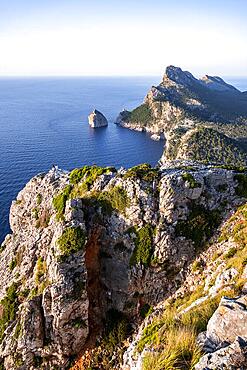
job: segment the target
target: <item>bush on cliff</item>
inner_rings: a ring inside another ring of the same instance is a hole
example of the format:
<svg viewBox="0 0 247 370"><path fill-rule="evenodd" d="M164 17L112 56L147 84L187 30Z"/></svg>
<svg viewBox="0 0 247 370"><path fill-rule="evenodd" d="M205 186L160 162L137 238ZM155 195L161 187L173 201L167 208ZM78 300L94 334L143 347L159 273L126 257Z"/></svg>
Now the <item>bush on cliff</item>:
<svg viewBox="0 0 247 370"><path fill-rule="evenodd" d="M245 174L236 174L233 179L238 181L238 184L235 190L235 191L238 196L247 198L247 175Z"/></svg>
<svg viewBox="0 0 247 370"><path fill-rule="evenodd" d="M16 318L16 314L18 307L18 298L17 289L18 287L16 283L12 283L14 284L10 285L6 292L6 296L2 299L0 303L2 307L3 311L0 320L0 344L2 341L4 336L4 332L7 327L8 324Z"/></svg>
<svg viewBox="0 0 247 370"><path fill-rule="evenodd" d="M63 190L63 191L53 198L53 205L55 209L57 214L56 217L58 221L63 219L63 217L66 205L66 202L69 198L72 188L70 185L67 185Z"/></svg>
<svg viewBox="0 0 247 370"><path fill-rule="evenodd" d="M124 176L125 179L130 178L138 178L145 181L150 182L155 181L153 180L158 179L159 175L158 170L154 168L152 168L150 164L145 163L133 167L127 170L127 171Z"/></svg>
<svg viewBox="0 0 247 370"><path fill-rule="evenodd" d="M83 180L83 181L89 191L90 188L93 184L96 179L103 174L107 174L111 172L116 172L116 169L113 167L101 167L94 165L92 166L85 166L79 169L74 169L70 174L70 183L74 185L77 184Z"/></svg>
<svg viewBox="0 0 247 370"><path fill-rule="evenodd" d="M220 217L220 212L217 210L209 210L202 206L194 203L192 203L190 207L190 212L188 216L187 220L179 220L175 227L175 236L183 236L187 238L187 239L191 239L194 243L196 248L200 247L205 241L211 237L214 230L219 226L221 218Z"/></svg>
<svg viewBox="0 0 247 370"><path fill-rule="evenodd" d="M86 239L85 235L83 231L80 227L69 227L64 230L60 238L58 238L57 243L62 254L63 259L71 255L72 254L82 250L85 244Z"/></svg>
<svg viewBox="0 0 247 370"><path fill-rule="evenodd" d="M121 213L124 213L125 209L129 207L130 205L130 199L127 194L126 190L124 189L120 186L115 186L110 189L110 190L100 193L97 199L100 204L101 205L111 213L113 210L117 210Z"/></svg>
<svg viewBox="0 0 247 370"><path fill-rule="evenodd" d="M154 231L152 226L148 224L138 230L135 230L136 237L135 242L135 248L132 255L130 259L130 266L140 263L147 267L150 264L153 251L153 235Z"/></svg>

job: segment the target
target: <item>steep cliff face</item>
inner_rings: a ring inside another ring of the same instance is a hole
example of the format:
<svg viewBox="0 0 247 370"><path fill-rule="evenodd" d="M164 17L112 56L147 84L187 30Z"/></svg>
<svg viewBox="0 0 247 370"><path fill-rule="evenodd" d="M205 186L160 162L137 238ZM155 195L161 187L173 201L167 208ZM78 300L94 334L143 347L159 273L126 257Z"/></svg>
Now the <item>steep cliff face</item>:
<svg viewBox="0 0 247 370"><path fill-rule="evenodd" d="M67 368L74 357L93 347L107 327L110 342L119 345L153 306L160 304L184 287L193 262L220 225L236 207L243 203L246 196L246 174L231 170L201 165L186 168L184 164L172 164L159 170L146 165L141 165L128 170L119 170L89 166L67 173L54 168L46 174L35 176L19 194L10 211L12 234L7 236L1 248L0 261L1 274L0 289L0 352L1 366L10 369ZM108 364L98 368L120 368L121 357L107 357L111 351L106 350L105 360ZM116 312L121 319L118 330L122 330L115 343L116 328L111 327ZM127 321L129 330L122 327Z"/></svg>
<svg viewBox="0 0 247 370"><path fill-rule="evenodd" d="M219 77L206 76L201 79L196 79L191 73L183 71L179 67L169 66L160 84L151 88L144 100L143 104L130 112L126 111L121 112L117 118L116 123L124 127L140 131L150 132L153 139L166 138L166 144L163 160L170 160L181 159L181 151L183 151L183 159L192 159L186 156L187 152L183 147L188 137L191 137L191 133L196 131L200 133L200 129L207 128L211 130L209 141L216 136L221 137L225 135L223 142L225 150L233 156L237 157L237 161L240 162L246 149L238 148L241 153L236 153L232 150L232 146L241 146L241 142L239 143L234 142L233 138L246 138L247 103L246 98L246 93L242 93L234 87L226 83ZM210 145L201 144L198 140L198 145L206 151L210 151ZM224 163L223 159L213 156L217 163ZM207 157L198 155L200 160L210 162ZM200 153L200 149L196 154ZM235 163L233 159L231 163Z"/></svg>
<svg viewBox="0 0 247 370"><path fill-rule="evenodd" d="M67 181L67 175L62 172L51 171L46 175L40 175L33 178L19 194L17 200L13 202L10 213L10 223L13 234L7 236L1 248L0 267L1 271L0 294L1 305L0 328L1 345L0 350L0 357L4 359L4 364L6 369L25 368L40 368L42 362L51 367L57 364L65 366L67 359L78 351L86 340L88 333L88 308L89 302L86 288L87 276L83 246L86 241L86 232L83 213L79 201L73 200L69 201L64 212L64 222L56 222L56 213L52 204L54 194L64 187ZM62 238L70 238L67 251L62 243L57 242ZM69 252L69 243L71 243L71 255ZM80 243L75 242L80 236Z"/></svg>

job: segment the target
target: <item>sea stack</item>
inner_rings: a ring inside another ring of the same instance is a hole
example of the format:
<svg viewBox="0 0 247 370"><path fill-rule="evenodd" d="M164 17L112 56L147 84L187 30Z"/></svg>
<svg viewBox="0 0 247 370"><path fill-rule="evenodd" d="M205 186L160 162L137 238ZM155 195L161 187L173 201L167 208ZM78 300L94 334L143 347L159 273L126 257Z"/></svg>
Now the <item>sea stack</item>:
<svg viewBox="0 0 247 370"><path fill-rule="evenodd" d="M91 127L96 128L108 126L108 122L106 118L102 113L95 109L92 113L88 116L89 124Z"/></svg>

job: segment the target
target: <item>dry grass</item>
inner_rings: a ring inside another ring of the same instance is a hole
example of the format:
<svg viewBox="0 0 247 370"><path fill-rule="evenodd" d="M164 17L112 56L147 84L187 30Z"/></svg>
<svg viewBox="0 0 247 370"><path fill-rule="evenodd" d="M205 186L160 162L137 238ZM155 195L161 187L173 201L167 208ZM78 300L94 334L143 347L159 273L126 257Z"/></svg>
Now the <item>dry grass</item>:
<svg viewBox="0 0 247 370"><path fill-rule="evenodd" d="M161 347L160 351L154 354L152 353L148 354L144 359L143 364L143 370L153 370L188 369L192 369L198 361L202 354L200 349L196 342L196 333L193 329L184 327L179 329L179 331L174 328L163 333Z"/></svg>

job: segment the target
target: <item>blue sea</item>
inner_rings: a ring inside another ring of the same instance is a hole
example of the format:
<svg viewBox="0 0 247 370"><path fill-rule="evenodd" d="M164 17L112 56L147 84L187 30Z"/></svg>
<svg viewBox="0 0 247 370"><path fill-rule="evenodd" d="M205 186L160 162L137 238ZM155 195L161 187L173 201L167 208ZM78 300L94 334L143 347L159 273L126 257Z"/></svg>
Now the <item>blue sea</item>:
<svg viewBox="0 0 247 370"><path fill-rule="evenodd" d="M95 164L103 166L130 167L139 163L148 162L155 166L162 153L164 142L156 142L150 139L148 134L131 131L114 125L115 118L122 109L132 109L141 103L151 85L159 83L160 77L149 77L95 78L90 77L86 78L8 78L0 79L0 243L9 231L8 215L11 202L32 176L50 169L53 164L68 170L88 164ZM95 108L103 112L109 121L108 128L93 129L88 126L87 115ZM228 79L228 82L232 82L242 90L247 89L247 79Z"/></svg>

